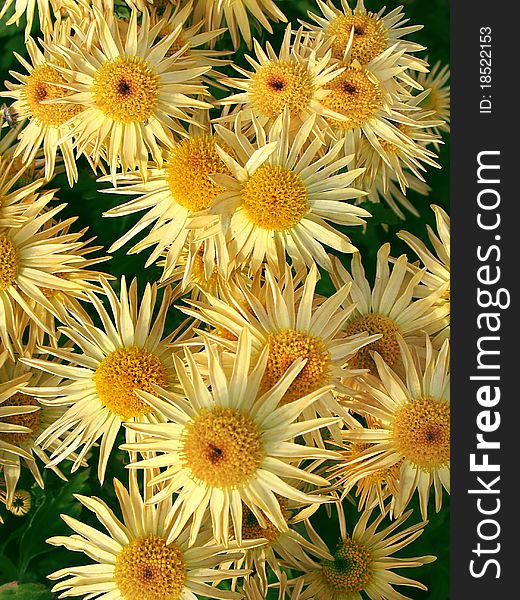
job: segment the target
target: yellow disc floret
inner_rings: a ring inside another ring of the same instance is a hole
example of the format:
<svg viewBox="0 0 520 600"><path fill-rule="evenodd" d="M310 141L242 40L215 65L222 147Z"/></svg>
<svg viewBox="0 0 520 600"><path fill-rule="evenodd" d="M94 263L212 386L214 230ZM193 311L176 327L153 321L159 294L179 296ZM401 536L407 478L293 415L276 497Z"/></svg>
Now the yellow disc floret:
<svg viewBox="0 0 520 600"><path fill-rule="evenodd" d="M375 364L370 354L372 352L378 352L389 367L395 364L400 354L400 350L397 335L399 332L399 328L395 321L384 315L376 313L369 313L358 316L348 323L346 330L348 336L366 332L371 335L376 334L382 334L381 338L360 349L349 362L349 367L354 368L376 370Z"/></svg>
<svg viewBox="0 0 520 600"><path fill-rule="evenodd" d="M160 89L160 78L151 65L141 58L136 56L121 57L108 61L101 66L94 76L93 92L95 104L100 111L113 120L122 124L137 123L143 123L152 115L157 105Z"/></svg>
<svg viewBox="0 0 520 600"><path fill-rule="evenodd" d="M299 223L309 209L308 201L307 188L298 174L291 170L283 167L266 165L257 169L244 184L241 191L242 205L250 221L260 228L277 231L282 231L290 229Z"/></svg>
<svg viewBox="0 0 520 600"><path fill-rule="evenodd" d="M71 93L62 87L53 84L64 84L65 80L59 72L50 64L44 63L34 68L27 78L24 93L29 110L32 116L40 120L45 126L58 127L82 110L81 106L76 104L58 103L42 103L45 101L63 98Z"/></svg>
<svg viewBox="0 0 520 600"><path fill-rule="evenodd" d="M190 470L194 479L203 482L209 486L221 488L233 488L246 485L259 467L264 455L264 448L262 434L257 424L248 414L237 409L216 407L210 410L205 409L189 424L185 427L182 437L181 459L184 466Z"/></svg>
<svg viewBox="0 0 520 600"><path fill-rule="evenodd" d="M333 57L342 60L353 28L354 30L353 39L350 52L350 60L357 60L363 65L368 63L387 49L388 39L386 28L381 18L374 13L360 14L351 13L338 16L331 21L326 31L327 36L333 37L332 49Z"/></svg>
<svg viewBox="0 0 520 600"><path fill-rule="evenodd" d="M108 409L125 420L137 417L152 412L151 408L136 396L133 390L153 391L153 385L165 386L167 382L166 371L159 358L146 349L133 346L116 349L108 355L100 363L94 375L94 380L99 398Z"/></svg>
<svg viewBox="0 0 520 600"><path fill-rule="evenodd" d="M6 234L0 234L0 292L5 290L13 284L17 276L20 264L19 254L15 245Z"/></svg>
<svg viewBox="0 0 520 600"><path fill-rule="evenodd" d="M331 91L322 102L326 107L347 117L345 121L330 120L330 124L334 127L345 130L360 128L370 120L382 106L382 95L379 85L370 78L366 70L353 67L348 67L345 71L336 77L325 87Z"/></svg>
<svg viewBox="0 0 520 600"><path fill-rule="evenodd" d="M210 179L209 175L220 173L230 175L229 170L216 151L216 142L214 137L210 135L191 137L178 143L173 150L169 158L166 168L168 186L174 200L183 207L194 212L207 209L218 195L222 194L225 190Z"/></svg>
<svg viewBox="0 0 520 600"><path fill-rule="evenodd" d="M321 338L309 336L307 332L288 329L269 335L267 343L269 347L268 361L262 383L263 389L268 390L277 383L296 359L302 358L307 360L306 364L293 382L281 401L287 403L300 398L330 382L331 356L325 344Z"/></svg>
<svg viewBox="0 0 520 600"><path fill-rule="evenodd" d="M176 544L166 544L166 540L153 534L133 540L121 550L116 559L114 573L114 579L123 600L178 600L183 590L187 574L186 564L182 552Z"/></svg>
<svg viewBox="0 0 520 600"><path fill-rule="evenodd" d="M336 597L338 593L347 594L351 593L355 594L365 589L370 579L372 558L367 549L362 545L347 537L340 542L333 556L335 561L324 561L322 564L322 576L325 584L332 592L331 597Z"/></svg>
<svg viewBox="0 0 520 600"><path fill-rule="evenodd" d="M254 108L263 115L272 118L278 117L286 107L292 116L297 116L306 109L314 93L314 88L307 69L304 65L296 62L272 61L260 66L252 78L250 88L251 100Z"/></svg>
<svg viewBox="0 0 520 600"><path fill-rule="evenodd" d="M12 433L10 432L0 433L0 439L14 445L21 445L28 442L38 434L40 428L41 418L41 411L39 403L32 397L22 393L16 393L1 404L2 408L14 408L13 412L17 411L15 407L28 406L38 407L38 410L31 412L0 417L0 422L3 423L27 427L31 431L23 433Z"/></svg>
<svg viewBox="0 0 520 600"><path fill-rule="evenodd" d="M446 402L431 398L420 398L409 402L400 408L395 418L393 426L393 437L402 455L420 468L426 470L442 468L448 466L450 459L450 405Z"/></svg>

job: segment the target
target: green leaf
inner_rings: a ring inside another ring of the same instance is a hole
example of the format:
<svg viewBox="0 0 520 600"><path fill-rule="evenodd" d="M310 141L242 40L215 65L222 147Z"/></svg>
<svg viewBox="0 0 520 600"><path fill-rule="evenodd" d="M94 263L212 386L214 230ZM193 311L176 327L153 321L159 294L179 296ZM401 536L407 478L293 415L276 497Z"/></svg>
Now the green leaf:
<svg viewBox="0 0 520 600"><path fill-rule="evenodd" d="M49 600L53 597L51 591L41 584L32 584L34 583L20 584L14 581L0 587L0 600Z"/></svg>

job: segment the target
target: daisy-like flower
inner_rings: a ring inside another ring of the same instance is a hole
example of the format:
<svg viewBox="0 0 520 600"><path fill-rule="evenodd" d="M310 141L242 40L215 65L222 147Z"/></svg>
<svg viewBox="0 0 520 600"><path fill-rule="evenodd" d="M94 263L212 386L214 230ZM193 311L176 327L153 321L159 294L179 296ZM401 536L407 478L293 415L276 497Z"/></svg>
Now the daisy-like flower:
<svg viewBox="0 0 520 600"><path fill-rule="evenodd" d="M13 500L11 504L8 508L9 512L10 512L16 516L26 516L30 512L32 504L32 498L30 493L26 490L17 490L14 494ZM7 499L4 494L0 491L0 500L6 504Z"/></svg>
<svg viewBox="0 0 520 600"><path fill-rule="evenodd" d="M340 60L357 60L361 65L366 65L390 48L402 52L399 60L400 64L411 70L427 71L427 63L408 53L414 53L425 49L422 45L402 38L423 28L422 25L406 25L410 19L405 18L402 5L385 15L385 7L376 13L367 11L364 5L364 0L357 0L355 7L351 8L348 0L341 0L341 9L336 7L331 0L316 0L323 16L308 12L309 17L315 24L306 24L309 29L317 34L324 32L326 38L331 39L333 58Z"/></svg>
<svg viewBox="0 0 520 600"><path fill-rule="evenodd" d="M52 425L64 413L62 408L43 406L30 392L30 386L41 385L53 386L59 382L59 378L32 371L19 361L14 362L8 356L7 351L0 354L0 460L6 485L6 504L8 508L13 504L17 485L23 464L29 469L37 484L43 489L44 483L36 459L41 460L46 467L50 461L48 455L35 441L47 427ZM52 470L61 478L66 479L55 466Z"/></svg>
<svg viewBox="0 0 520 600"><path fill-rule="evenodd" d="M220 0L216 2L204 0L198 0L194 9L193 22L197 23L201 18L205 21L207 31L218 29L222 24L226 25L231 36L233 45L235 50L239 47L242 39L250 49L252 41L250 21L251 15L255 22L259 23L269 34L274 33L270 22L287 22L287 19L274 0Z"/></svg>
<svg viewBox="0 0 520 600"><path fill-rule="evenodd" d="M317 486L328 485L327 480L298 466L305 459L334 458L337 453L319 448L306 447L294 441L298 436L338 421L332 418L295 422L304 409L326 393L329 388L321 388L289 404L281 404L281 399L304 365L304 361L297 360L272 388L262 394L261 386L268 359L266 348L251 371L251 337L247 329L240 336L231 376L227 376L221 366L221 358L211 343L207 345L209 386L203 381L200 370L190 352L185 353L189 371L179 357L174 355L178 376L187 400L162 391L161 398L145 392L137 392L149 405L167 416L170 422L158 425L130 423L126 426L142 435L142 441L122 446L123 449L155 453L155 457L131 463L128 468L166 468L150 480L152 484L164 483L164 487L152 497L151 502L178 492L171 510L172 529L168 541L175 538L190 522L190 539L192 544L204 518L210 512L215 540L226 543L230 534L230 520L237 543L242 544L243 502L262 525L271 522L282 532L288 529L278 498L285 498L304 504L327 501L327 497L303 492L286 480L295 479Z"/></svg>
<svg viewBox="0 0 520 600"><path fill-rule="evenodd" d="M88 39L77 29L75 38L66 45L58 44L49 50L66 63L67 67L55 66L67 83L62 84L68 95L63 97L63 102L84 107L74 122L70 134L78 153L89 156L95 167L104 153L112 173L121 165L123 172L138 169L145 178L149 153L158 165L162 165L162 147L171 145L173 132L185 136L185 130L181 122L194 122L188 111L195 109L208 109L210 105L194 97L206 89L198 80L210 67L194 67L192 59L184 56L185 45L170 57L165 56L179 36L182 28L181 23L169 35L156 42L164 23L160 22L150 29L148 12L143 12L138 26L138 12L133 10L124 35L111 13L104 15L95 5L92 9L93 20Z"/></svg>
<svg viewBox="0 0 520 600"><path fill-rule="evenodd" d="M118 480L114 479L114 486L122 514L122 520L117 517L108 505L99 498L76 495L79 502L94 514L107 533L87 525L70 516L62 515L63 520L76 533L70 537L62 536L52 537L46 541L55 546L63 546L71 551L82 552L95 561L83 566L67 567L48 575L51 580L64 580L55 584L52 591L62 593L59 597L72 596L109 598L113 600L193 600L200 597L205 597L223 600L240 600L241 594L217 588L217 584L227 579L245 575L248 571L219 568L222 562L240 554L210 542L208 532L204 532L189 546L187 531L172 536L167 517L170 503L166 500L156 504L147 504L140 493L136 477L131 476L128 491Z"/></svg>
<svg viewBox="0 0 520 600"><path fill-rule="evenodd" d="M450 335L449 318L450 296L450 218L442 208L436 205L430 206L434 212L437 226L437 236L429 225L427 226L428 236L435 252L434 254L420 239L408 232L402 230L397 234L417 255L426 269L419 285L415 288L414 295L418 298L423 298L442 289L442 295L438 300L438 304L448 309L447 323L445 327L435 339L435 346L439 345ZM420 267L409 263L408 269L413 273L420 271Z"/></svg>
<svg viewBox="0 0 520 600"><path fill-rule="evenodd" d="M410 516L413 511L408 511L384 528L379 528L387 514L381 513L370 523L372 511L364 510L350 534L347 528L346 521L341 505L338 504L340 538L335 549L331 551L315 530L307 522L307 530L314 544L325 552L330 552L333 556L333 560L313 561L312 567L302 566L295 561L290 562L289 566L297 571L305 570L304 574L288 583L295 591L294 595L288 596L293 600L362 600L365 594L372 600L397 599L409 599L395 589L393 585L404 585L426 590L425 586L417 581L395 573L393 569L418 567L435 561L435 556L425 556L409 558L393 555L422 535L426 522L421 522L402 529L402 525Z"/></svg>
<svg viewBox="0 0 520 600"><path fill-rule="evenodd" d="M390 244L385 244L378 250L375 280L372 289L366 277L359 253L352 256L351 275L336 258L332 277L337 287L352 283L347 303L355 303L355 308L345 326L347 336L363 332L383 335L380 339L361 349L349 362L351 368L367 368L374 370L375 365L371 355L375 350L390 367L397 367L400 363L400 348L398 339L401 335L408 343L422 345L424 338L423 330L434 335L444 327L449 309L443 306L438 306L438 302L447 287L442 287L418 300L413 300L416 288L422 279L424 271L419 269L413 276L409 275L409 265L405 254L399 257L391 269L389 264Z"/></svg>
<svg viewBox="0 0 520 600"><path fill-rule="evenodd" d="M364 382L362 399L353 401L352 408L378 419L380 427L373 429L356 428L342 433L346 441L371 444L353 460L345 462L345 482L348 489L364 476L400 464L399 484L391 506L395 516L401 515L417 489L423 518L427 517L430 489L433 484L435 492L435 507L437 512L441 509L443 488L450 492L450 418L449 389L449 341L445 340L438 354L433 348L428 337L426 343L426 359L423 367L417 353L401 341L401 349L407 378L403 380L375 353L374 357L381 383Z"/></svg>
<svg viewBox="0 0 520 600"><path fill-rule="evenodd" d="M128 252L135 253L154 246L145 266L155 263L160 256L164 259L162 281L169 279L177 265L182 252L188 247L189 260L193 260L193 231L190 225L190 216L210 207L214 199L225 191L224 187L212 181L210 175L219 174L230 175L231 171L219 155L217 149L218 144L223 145L222 140L209 133L193 133L188 137L175 144L161 168L149 168L146 182L137 174L119 175L115 177L116 187L105 191L110 193L139 196L104 213L107 217L119 217L141 211L146 211L136 224L109 248L110 253L115 251L153 224L151 228ZM199 229L216 228L216 232L210 241L197 245L197 253L201 249L205 271L210 275L216 267L223 277L227 277L229 264L227 258L226 245L215 214L198 219Z"/></svg>
<svg viewBox="0 0 520 600"><path fill-rule="evenodd" d="M403 76L403 67L399 65L400 53L390 48L363 67L357 60L344 64L345 70L325 86L329 92L322 102L326 107L345 116L342 120L328 120L337 139L343 139L345 155L359 153L361 144L367 142L379 156L389 170L393 170L392 157L397 148L404 155L414 156L421 151L418 144L405 132L426 129L439 122L414 119L414 114L421 110L412 103L413 97L409 91L411 83L418 86L413 80L404 87L398 79Z"/></svg>
<svg viewBox="0 0 520 600"><path fill-rule="evenodd" d="M136 279L128 288L123 277L119 299L109 284L103 278L100 283L112 309L112 318L94 293L89 292L89 299L99 316L103 328L97 327L91 320L72 313L65 321L66 325L59 331L74 343L78 351L72 351L67 348L43 348L51 355L61 360L23 359L25 363L62 378L61 383L52 387L41 386L30 389L45 405L67 407L63 415L39 436L38 443L44 448L54 444L51 464L57 464L82 447L72 467L75 471L81 464L81 460L101 437L98 477L103 481L107 463L117 435L123 422L156 423L165 419L135 394L136 389L151 391L154 384L173 391L176 381L169 345L176 332L163 337L166 316L171 300L170 291L166 288L155 319L154 312L157 293L156 286L147 285L139 303Z"/></svg>
<svg viewBox="0 0 520 600"><path fill-rule="evenodd" d="M46 206L53 197L54 191L46 191L35 198L24 216L28 218L23 224L15 228L0 229L0 339L12 354L14 349L23 354L23 340L16 324L20 322L17 312L23 311L34 324L52 337L54 332L42 321L33 307L39 306L61 318L47 296L54 291L77 293L83 284L67 278L67 274L76 272L86 260L81 254L75 252L78 245L75 237L64 236L62 240L57 234L63 228L59 225L49 225L53 219L65 206L64 204L44 210Z"/></svg>
<svg viewBox="0 0 520 600"><path fill-rule="evenodd" d="M26 46L31 62L16 54L19 61L26 70L27 75L12 71L11 75L16 79L17 83L6 81L6 91L0 92L0 96L14 98L12 109L21 121L28 119L27 123L20 132L18 145L14 153L14 157L20 157L23 163L31 163L43 147L45 171L45 178L50 181L55 171L57 152L61 152L69 183L71 187L77 180L78 176L72 141L67 135L71 131L73 119L81 110L80 104L47 103L72 92L62 89L66 79L55 69L56 64L62 64L62 60L53 56L47 48L40 49L32 38L27 38ZM57 21L53 33L46 36L46 41L51 47L55 44L67 45L71 35L69 21Z"/></svg>
<svg viewBox="0 0 520 600"><path fill-rule="evenodd" d="M441 66L440 60L434 65L429 73L420 73L417 77L417 82L423 87L426 94L424 94L420 105L423 110L432 111L435 118L440 120L443 123L433 128L435 134L450 131L450 84L449 86L450 72L449 65Z"/></svg>
<svg viewBox="0 0 520 600"><path fill-rule="evenodd" d="M348 369L348 361L370 343L378 339L377 335L369 336L360 332L347 337L342 330L356 307L352 304L342 308L350 292L350 284L345 285L319 306L315 307L315 291L318 275L317 269L313 265L302 289L286 267L284 282L277 282L270 270L266 269L266 285L260 292L242 287L240 296L226 295L225 301L209 295L206 302L189 302L195 309L181 309L215 328L214 338L232 352L236 349L236 343L228 338L238 338L244 329L251 331L253 359L267 350L268 357L261 387L262 391L268 390L280 381L286 371L296 359L305 359L306 364L291 384L281 400L281 404L288 404L324 386L334 386L331 390L301 412L301 419L312 420L317 416L326 417L340 416L346 421L354 424L353 417L336 401L334 392L347 394L350 390L340 383L365 371ZM321 432L315 431L308 435L308 440L323 446ZM330 433L338 440L340 427L334 424ZM218 337L224 328L227 337ZM259 301L258 296L266 298L264 302Z"/></svg>
<svg viewBox="0 0 520 600"><path fill-rule="evenodd" d="M348 237L331 226L327 221L345 226L362 225L371 213L347 201L365 194L349 185L363 172L358 169L340 173L352 160L351 156L337 159L343 143L337 143L318 159L322 144L316 137L304 151L314 124L314 115L310 116L290 144L290 116L286 110L270 130L268 138L262 127L257 127L257 140L254 146L241 131L239 115L233 133L217 125L219 134L234 152L235 158L219 147L219 154L233 175L213 175L212 179L227 190L214 201L208 212L221 215L223 227L227 235L229 255L236 267L247 266L252 274L256 273L266 259L276 273L282 272L286 261L285 254L289 254L296 269L304 265L309 267L316 263L328 270L333 266L322 245L324 243L341 252L356 252Z"/></svg>
<svg viewBox="0 0 520 600"><path fill-rule="evenodd" d="M344 70L331 63L331 51L320 53L321 37L311 43L301 29L294 32L289 24L286 30L279 53L276 53L268 41L265 49L255 40L254 45L257 60L245 55L255 72L249 72L237 66L235 68L245 79L226 78L225 82L228 86L240 89L245 91L222 98L218 103L226 107L236 105L232 111L216 120L218 122L232 122L237 112L241 113L244 126L251 130L252 114L263 127L269 129L277 117L287 109L291 116L292 131L297 132L302 125L314 113L316 117L312 134L320 136L328 127L328 123L323 117L338 120L346 119L342 115L326 108L321 101L329 92L323 87Z"/></svg>

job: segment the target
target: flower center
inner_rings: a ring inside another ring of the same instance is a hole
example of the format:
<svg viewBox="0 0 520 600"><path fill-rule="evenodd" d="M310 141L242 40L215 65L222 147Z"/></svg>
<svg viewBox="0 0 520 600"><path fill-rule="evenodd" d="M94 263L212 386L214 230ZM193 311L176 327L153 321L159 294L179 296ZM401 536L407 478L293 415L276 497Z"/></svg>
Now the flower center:
<svg viewBox="0 0 520 600"><path fill-rule="evenodd" d="M0 234L0 292L4 291L14 283L18 273L20 262L19 254L13 242L4 234Z"/></svg>
<svg viewBox="0 0 520 600"><path fill-rule="evenodd" d="M118 415L124 420L134 418L152 412L151 408L135 395L134 389L153 392L153 384L163 387L167 384L166 371L159 358L145 349L132 346L117 349L105 357L99 365L94 375L97 394L104 405L112 412Z"/></svg>
<svg viewBox="0 0 520 600"><path fill-rule="evenodd" d="M259 67L257 71L252 78L250 88L252 103L255 109L267 117L275 118L287 107L293 116L299 115L308 105L313 95L314 89L306 67L297 63L281 61L272 61Z"/></svg>
<svg viewBox="0 0 520 600"><path fill-rule="evenodd" d="M100 67L94 78L93 93L96 106L108 117L119 123L127 124L135 122L144 122L152 115L156 107L160 91L160 77L146 61L139 57L121 57L108 61Z"/></svg>
<svg viewBox="0 0 520 600"><path fill-rule="evenodd" d="M376 366L369 352L375 351L379 353L387 365L391 367L395 364L400 354L400 350L397 335L399 328L397 324L387 316L376 313L369 313L358 316L347 324L346 335L349 336L365 332L371 335L376 334L382 334L381 338L360 349L349 362L349 367L353 368L364 369L368 368L372 371L376 371Z"/></svg>
<svg viewBox="0 0 520 600"><path fill-rule="evenodd" d="M370 579L372 558L370 554L364 546L347 537L340 542L334 554L334 561L324 561L322 564L322 575L325 582L334 592L347 593L356 593L365 589Z"/></svg>
<svg viewBox="0 0 520 600"><path fill-rule="evenodd" d="M23 433L9 433L11 432L0 433L0 440L19 446L33 439L39 430L41 421L41 409L33 412L28 413L1 417L1 422L9 424L23 426L29 428L31 432ZM40 405L35 399L25 394L17 392L1 405L7 408L25 406L35 406L39 407Z"/></svg>
<svg viewBox="0 0 520 600"><path fill-rule="evenodd" d="M420 398L404 405L396 415L393 426L393 436L403 456L419 467L425 470L438 469L447 466L450 460L450 407L448 403L431 398Z"/></svg>
<svg viewBox="0 0 520 600"><path fill-rule="evenodd" d="M359 14L351 14L340 15L331 21L326 31L328 36L333 37L332 49L333 57L341 60L344 56L348 41L350 37L352 28L354 28L354 35L350 55L350 60L358 60L361 64L365 65L378 56L387 49L388 43L387 31L383 22L375 13Z"/></svg>
<svg viewBox="0 0 520 600"><path fill-rule="evenodd" d="M215 140L214 136L207 135L198 137L192 137L177 143L170 156L166 168L168 186L175 201L186 209L194 212L207 209L215 198L224 192L224 188L212 182L208 175L218 173L230 175L231 173L217 153Z"/></svg>
<svg viewBox="0 0 520 600"><path fill-rule="evenodd" d="M42 104L43 101L56 99L65 97L71 94L66 89L52 83L65 84L65 79L49 63L44 63L34 68L32 72L28 75L25 87L25 95L28 106L32 116L37 118L45 125L54 127L58 127L82 110L81 105L64 103Z"/></svg>
<svg viewBox="0 0 520 600"><path fill-rule="evenodd" d="M346 130L362 127L372 118L382 105L382 94L378 84L372 81L365 70L350 67L336 77L325 87L331 91L323 100L323 105L349 118L345 121L330 120L331 126Z"/></svg>
<svg viewBox="0 0 520 600"><path fill-rule="evenodd" d="M176 544L167 545L165 539L154 535L148 535L134 540L124 547L118 555L115 562L114 579L122 597L126 600L176 600L180 597L183 590L187 574L186 564L182 553Z"/></svg>
<svg viewBox="0 0 520 600"><path fill-rule="evenodd" d="M244 504L242 506L242 535L243 539L248 540L261 538L265 538L271 543L277 540L281 532L277 529L273 523L266 519L266 527L261 527L257 519L251 510ZM278 498L279 503L283 514L287 523L288 513L286 506L286 501L282 498Z"/></svg>
<svg viewBox="0 0 520 600"><path fill-rule="evenodd" d="M331 356L325 344L321 338L308 336L305 332L288 329L269 335L267 343L269 347L268 360L262 383L263 390L268 390L278 382L296 359L301 358L307 359L307 363L290 386L283 398L281 403L287 403L298 399L330 382Z"/></svg>
<svg viewBox="0 0 520 600"><path fill-rule="evenodd" d="M24 490L16 490L14 496L13 501L11 505L8 509L13 515L18 516L25 516L30 511L32 503L32 499L31 495L28 491Z"/></svg>
<svg viewBox="0 0 520 600"><path fill-rule="evenodd" d="M272 166L266 165L257 169L243 186L241 192L242 204L249 219L260 228L278 231L290 229L300 222L309 209L306 187L298 174L291 170L280 166Z"/></svg>
<svg viewBox="0 0 520 600"><path fill-rule="evenodd" d="M206 409L199 414L192 423L186 426L183 433L181 457L184 466L190 470L194 479L201 481L211 487L224 488L245 486L259 467L264 455L262 434L257 424L248 414L237 409L216 407L210 410Z"/></svg>

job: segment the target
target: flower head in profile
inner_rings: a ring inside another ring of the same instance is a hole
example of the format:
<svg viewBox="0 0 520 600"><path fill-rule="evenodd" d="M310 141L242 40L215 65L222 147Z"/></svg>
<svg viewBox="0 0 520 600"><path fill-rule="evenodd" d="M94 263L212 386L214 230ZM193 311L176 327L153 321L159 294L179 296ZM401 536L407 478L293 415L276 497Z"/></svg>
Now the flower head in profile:
<svg viewBox="0 0 520 600"><path fill-rule="evenodd" d="M449 392L449 340L444 342L439 352L435 351L427 337L425 362L423 366L417 352L401 341L401 347L406 376L405 381L387 366L379 354L374 355L380 382L366 382L360 386L364 392L362 398L352 402L352 408L378 420L379 426L375 428L360 428L343 431L343 438L349 442L368 443L368 448L344 464L344 480L346 492L360 479L378 471L399 465L399 484L393 497L392 510L396 516L401 515L417 489L423 518L427 517L430 490L433 484L435 492L435 506L437 513L442 505L442 489L450 490L450 415Z"/></svg>
<svg viewBox="0 0 520 600"><path fill-rule="evenodd" d="M349 335L364 332L382 335L379 339L361 349L351 360L349 365L354 368L368 368L374 372L375 364L371 354L376 350L389 367L400 368L401 360L399 337L403 337L409 343L422 346L424 342L424 330L434 335L443 329L449 310L446 306L438 306L438 301L446 289L446 285L414 301L415 290L423 277L424 271L420 269L411 277L406 254L398 258L390 270L390 244L385 244L378 250L375 280L372 287L366 277L359 253L352 256L351 273L336 259L332 278L338 288L348 283L352 284L347 302L357 305L345 327L345 332Z"/></svg>
<svg viewBox="0 0 520 600"><path fill-rule="evenodd" d="M450 131L450 72L449 65L441 66L441 62L438 60L428 73L420 73L417 77L417 82L424 88L424 92L421 98L420 106L424 111L433 111L433 117L442 123L432 129L437 134Z"/></svg>
<svg viewBox="0 0 520 600"><path fill-rule="evenodd" d="M138 298L137 280L133 280L128 288L123 277L119 297L105 280L101 281L103 291L111 307L112 315L108 313L100 299L90 291L89 298L101 321L101 328L83 315L72 312L65 319L65 326L60 328L61 333L73 343L73 348L47 347L43 350L60 360L24 359L25 363L61 378L60 385L32 387L31 391L45 405L67 407L63 415L39 436L38 442L44 449L52 444L51 464L57 464L79 448L80 452L73 465L73 471L80 467L81 460L100 438L101 440L97 477L102 481L116 437L124 421L157 422L165 419L135 394L137 389L151 391L155 385L171 390L176 389L176 379L169 345L177 332L164 336L165 321L172 294L166 289L155 315L157 296L156 285L147 284L140 300Z"/></svg>
<svg viewBox="0 0 520 600"><path fill-rule="evenodd" d="M35 441L47 427L54 424L64 412L61 407L44 406L32 395L30 386L46 385L51 387L59 382L59 378L32 370L18 361L13 361L5 350L0 354L0 464L6 484L6 505L8 509L13 505L17 486L23 468L27 468L38 485L43 489L44 483L38 464L40 460L46 467L50 462L48 455ZM65 479L64 475L55 467L51 468L60 478Z"/></svg>
<svg viewBox="0 0 520 600"><path fill-rule="evenodd" d="M393 555L398 551L412 543L422 535L426 522L420 522L405 528L401 527L411 515L412 511L407 512L385 527L381 526L388 513L384 512L372 519L373 510L364 510L350 533L342 507L338 502L340 538L334 549L328 547L308 521L307 530L314 544L326 552L332 554L333 560L314 561L309 557L304 565L294 561L287 562L290 568L305 573L283 585L293 589L294 595L288 596L293 600L361 600L365 594L372 599L394 598L404 600L409 600L392 586L401 585L427 590L425 586L417 581L395 573L393 569L419 567L435 560L435 556L424 556L409 558Z"/></svg>
<svg viewBox="0 0 520 600"><path fill-rule="evenodd" d="M440 206L432 205L431 207L435 215L437 230L437 234L427 225L428 236L434 251L429 249L424 242L409 232L401 231L397 234L416 254L426 269L420 283L414 291L414 295L418 298L423 298L442 289L444 294L438 299L438 304L448 309L447 323L435 339L435 345L439 346L450 334L449 318L450 296L450 217ZM422 268L410 263L409 268L412 273L418 272Z"/></svg>
<svg viewBox="0 0 520 600"><path fill-rule="evenodd" d="M116 600L187 600L203 596L223 600L238 600L242 597L239 593L217 588L216 584L227 579L246 575L247 571L220 568L223 561L237 559L241 554L211 542L211 534L206 530L189 546L187 530L172 537L167 515L171 504L168 500L150 504L145 502L149 494L141 495L136 475L131 475L128 490L115 478L114 487L122 516L122 521L103 500L76 494L77 500L95 515L105 531L94 528L71 516L62 515L63 520L75 533L70 536L54 536L46 541L54 546L63 546L70 550L83 553L93 561L85 565L63 568L49 575L50 580L61 580L53 586L53 592L61 592L61 597L68 596L99 595Z"/></svg>
<svg viewBox="0 0 520 600"><path fill-rule="evenodd" d="M336 452L304 446L296 441L298 436L335 422L335 418L296 421L302 412L331 388L322 387L288 404L279 402L304 365L304 360L297 360L273 387L262 393L261 386L269 355L265 349L251 371L251 336L246 329L240 337L231 374L225 374L217 349L207 343L209 389L190 351L185 352L187 366L175 355L176 368L186 399L164 392L155 395L145 392L138 393L149 405L167 416L170 422L159 424L127 423L128 428L139 433L143 440L122 447L129 450L155 453L154 457L131 463L128 468L163 469L149 483L165 485L150 501L176 494L171 513L173 538L189 524L193 543L204 517L210 512L215 540L227 543L231 527L238 544L242 541L244 503L263 527L270 523L282 532L288 528L278 497L305 504L327 501L327 497L301 491L290 481L295 479L317 486L328 485L327 480L298 466L305 459L335 458Z"/></svg>
<svg viewBox="0 0 520 600"><path fill-rule="evenodd" d="M66 45L58 44L50 50L66 64L55 68L65 80L63 102L73 106L81 105L83 109L76 120L70 134L78 154L85 154L96 167L101 157L105 155L112 175L120 166L124 172L138 170L145 179L149 154L160 167L162 163L162 148L172 144L173 134L185 135L184 123L193 122L193 111L210 108L209 104L196 98L206 90L198 78L211 68L194 66L193 60L184 56L185 45L168 58L167 53L180 35L181 25L158 42L158 35L164 23L160 22L149 28L149 13L143 11L139 25L137 11L132 11L128 26L123 30L111 13L104 14L94 6L92 12L91 39L76 39L80 32Z"/></svg>
<svg viewBox="0 0 520 600"><path fill-rule="evenodd" d="M350 186L362 171L358 169L342 172L352 161L352 157L338 158L341 148L341 142L334 145L321 156L322 142L316 137L307 148L309 135L314 125L314 117L309 117L290 144L290 117L286 110L267 135L261 127L257 127L257 139L254 146L241 131L240 120L238 115L234 133L217 125L218 132L233 152L234 156L219 148L219 153L232 175L215 175L211 178L226 190L216 198L208 211L213 214L219 214L227 237L229 257L237 267L247 267L253 275L267 262L276 274L283 272L287 253L296 269L316 263L327 270L331 270L331 261L321 244L325 244L339 251L348 253L356 251L349 238L329 223L347 226L362 225L371 214L348 201L366 194Z"/></svg>

